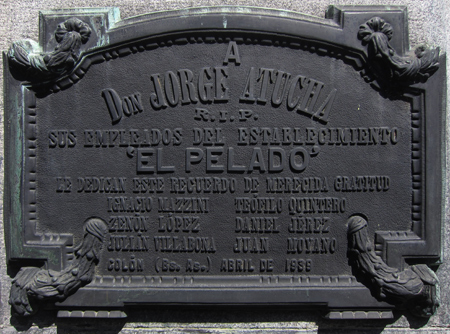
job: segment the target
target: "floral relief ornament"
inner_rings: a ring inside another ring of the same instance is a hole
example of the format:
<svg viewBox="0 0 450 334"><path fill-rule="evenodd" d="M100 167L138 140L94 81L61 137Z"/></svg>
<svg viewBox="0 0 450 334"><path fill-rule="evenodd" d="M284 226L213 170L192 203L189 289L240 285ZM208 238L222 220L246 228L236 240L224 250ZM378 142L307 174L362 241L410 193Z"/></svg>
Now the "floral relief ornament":
<svg viewBox="0 0 450 334"><path fill-rule="evenodd" d="M429 49L424 46L419 46L415 51L415 55L408 57L400 57L389 42L393 35L393 27L383 19L379 17L374 17L360 26L358 33L358 37L364 45L368 45L368 54L369 60L375 71L377 76L383 76L392 81L397 82L401 81L412 82L424 82L439 69L439 48L433 49Z"/></svg>
<svg viewBox="0 0 450 334"><path fill-rule="evenodd" d="M34 41L27 39L15 42L11 46L7 54L12 72L19 75L20 79L28 80L32 81L38 79L55 77L63 75L75 67L80 55L81 45L86 43L89 39L91 33L91 29L88 24L77 18L71 18L59 24L55 32L55 39L58 44L52 52L44 53L39 45Z"/></svg>

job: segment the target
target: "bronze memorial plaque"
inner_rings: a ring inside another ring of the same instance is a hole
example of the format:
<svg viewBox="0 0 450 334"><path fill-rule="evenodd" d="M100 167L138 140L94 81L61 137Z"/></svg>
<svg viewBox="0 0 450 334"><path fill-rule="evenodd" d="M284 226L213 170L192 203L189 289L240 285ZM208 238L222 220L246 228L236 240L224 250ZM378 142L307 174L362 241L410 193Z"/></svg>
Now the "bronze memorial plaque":
<svg viewBox="0 0 450 334"><path fill-rule="evenodd" d="M39 43L27 40L14 42L5 54L5 106L6 170L4 203L8 261L14 278L9 301L15 314L26 316L45 306L58 310L58 316L123 317L136 305L257 305L320 308L328 318L390 318L395 308L427 317L439 306L439 283L433 270L440 262L441 242L443 114L445 59L438 49L422 47L409 51L406 7L348 7L330 7L325 20L285 11L241 7L203 8L151 14L120 21L117 9L91 9L42 12Z"/></svg>

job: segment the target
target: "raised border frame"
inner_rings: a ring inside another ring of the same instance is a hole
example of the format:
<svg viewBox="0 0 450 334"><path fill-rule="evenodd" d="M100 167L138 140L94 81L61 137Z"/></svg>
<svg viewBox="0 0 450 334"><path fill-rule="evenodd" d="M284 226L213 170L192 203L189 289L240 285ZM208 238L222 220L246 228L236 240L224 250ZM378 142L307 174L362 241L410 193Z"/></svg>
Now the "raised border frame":
<svg viewBox="0 0 450 334"><path fill-rule="evenodd" d="M406 8L401 6L379 7L330 7L325 20L285 11L239 7L223 7L201 8L149 14L120 21L117 9L60 10L40 13L40 44L44 52L54 46L48 25L74 16L95 24L94 36L85 49L77 66L66 75L52 83L51 91L66 89L81 79L91 65L135 52L133 45L151 38L165 36L176 43L175 36L189 32L242 32L285 36L303 41L317 52L329 52L320 45L334 45L344 50L339 56L350 62L363 76L367 75L368 54L366 49L356 37L360 24L375 16L380 16L391 22L396 33L390 43L401 56L409 51ZM330 317L348 317L343 310L372 310L365 317L386 317L393 308L391 304L375 301L367 289L352 276L340 277L300 277L298 283L268 276L262 276L258 279L248 278L225 281L219 277L205 282L203 278L169 277L143 277L135 280L130 278L96 277L93 282L58 305L58 309L67 309L71 311L60 311L60 316L73 316L73 309L122 309L128 304L276 304L314 305L337 311ZM388 265L403 269L410 264L423 263L439 265L441 256L441 229L443 201L443 147L445 86L445 70L440 70L425 83L414 84L404 90L403 98L411 103L412 124L417 133L412 136L412 163L413 179L412 228L410 232L377 232L375 251ZM41 262L49 269L62 270L73 260L73 240L70 234L37 234L36 227L35 140L36 102L28 84L14 80L9 73L7 58L4 54L5 82L5 136L8 140L5 147L5 226L8 261L13 264L31 260ZM101 301L106 293L110 298L107 306ZM441 68L445 68L445 57L440 57ZM101 298L88 298L93 292ZM293 284L302 286L292 292ZM289 47L301 47L293 41ZM159 47L149 43L144 48ZM116 285L126 286L126 293ZM202 290L206 283L208 290Z"/></svg>

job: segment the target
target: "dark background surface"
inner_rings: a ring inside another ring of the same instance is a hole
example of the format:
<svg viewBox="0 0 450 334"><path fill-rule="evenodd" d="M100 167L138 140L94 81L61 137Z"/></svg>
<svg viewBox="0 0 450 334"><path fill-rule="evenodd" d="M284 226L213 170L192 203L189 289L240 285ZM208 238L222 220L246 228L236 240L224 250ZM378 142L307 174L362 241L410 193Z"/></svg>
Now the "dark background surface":
<svg viewBox="0 0 450 334"><path fill-rule="evenodd" d="M254 311L236 311L237 315L232 311L202 312L184 310L175 312L167 311L153 311L154 318L142 315L135 319L130 318L128 323L111 321L101 322L100 326L105 330L116 332L123 328L123 332L132 332L146 329L154 331L203 331L210 332L233 328L236 331L254 331L261 330L277 332L281 330L292 330L335 332L339 329L343 332L357 332L363 330L377 333L383 331L389 332L394 331L398 328L422 328L417 331L436 332L444 332L448 326L448 315L446 290L444 287L442 305L437 314L426 323L403 317L396 317L395 322L379 323L366 322L355 324L355 322L331 322L319 320L316 313L304 313L300 314L296 311ZM425 2L418 3L413 1L408 3L410 18L410 38L413 46L421 43L425 40L432 44L445 45L445 19L445 2ZM38 2L33 4L32 11L27 1L17 3L5 5L4 17L7 24L2 25L5 37L3 49L8 49L6 45L12 41L25 37L31 37L36 40L37 18L37 10L42 9L49 9L48 4ZM322 17L322 13L329 1L316 1L312 3L308 2L296 3L259 3L260 5L293 9ZM2 276L3 308L4 329L8 331L14 331L9 327L11 323L19 330L27 329L31 332L40 330L35 327L30 327L30 322L22 321L21 326L13 319L9 319L9 308L5 302L9 289L9 278L4 272ZM142 4L126 1L114 4L121 7L123 17L153 10L171 8L171 4L150 3ZM56 324L59 332L71 332L82 327L87 331L98 328L99 322L95 325L88 321L81 323L77 320L70 322L56 320ZM49 316L32 319L37 326L50 327L55 319ZM442 265L438 272L443 287L447 285L446 265ZM52 8L74 6L82 6L83 4L61 2L52 4ZM444 254L448 251L448 238L444 238ZM113 5L104 0L90 5ZM51 333L57 329L53 327L45 330ZM199 2L198 5L213 4L213 2L203 3ZM183 8L183 2L176 5ZM200 313L206 316L196 316Z"/></svg>

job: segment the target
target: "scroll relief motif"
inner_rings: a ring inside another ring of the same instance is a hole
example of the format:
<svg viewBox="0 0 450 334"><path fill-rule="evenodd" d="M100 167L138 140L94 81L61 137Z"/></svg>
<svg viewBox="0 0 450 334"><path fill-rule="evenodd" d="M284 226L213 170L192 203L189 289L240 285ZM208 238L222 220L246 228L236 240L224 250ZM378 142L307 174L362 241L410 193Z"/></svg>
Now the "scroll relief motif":
<svg viewBox="0 0 450 334"><path fill-rule="evenodd" d="M364 284L369 287L377 299L409 309L414 315L422 317L429 317L434 313L439 305L439 283L436 274L425 264L414 265L402 271L388 266L375 252L372 244L369 239L367 231L367 221L361 216L357 215L349 218L348 223L348 254L351 265L354 270L356 277L360 276Z"/></svg>
<svg viewBox="0 0 450 334"><path fill-rule="evenodd" d="M428 49L424 46L418 47L415 51L415 55L410 57L400 57L389 43L393 35L393 27L383 19L375 16L359 27L358 38L362 40L363 45L367 45L370 64L375 72L374 74L378 77L382 76L388 80L399 82L424 82L439 69L439 48L433 49Z"/></svg>
<svg viewBox="0 0 450 334"><path fill-rule="evenodd" d="M36 301L43 301L47 300L58 301L62 301L81 287L86 285L92 281L94 275L95 267L99 261L99 254L102 247L107 230L107 225L102 219L96 218L89 218L84 225L84 237L81 243L74 249L75 258L71 265L67 268L59 272L50 270L33 267L22 267L14 279L13 279L9 302L13 310L17 315L24 316L29 316L36 312Z"/></svg>
<svg viewBox="0 0 450 334"><path fill-rule="evenodd" d="M20 79L27 80L45 79L60 76L74 68L79 58L81 45L86 43L89 39L91 33L91 29L88 24L76 18L71 18L59 24L55 32L55 38L58 44L55 48L53 52L43 53L41 47L35 42L31 40L23 40L13 43L9 50L7 55L12 72L20 76Z"/></svg>

